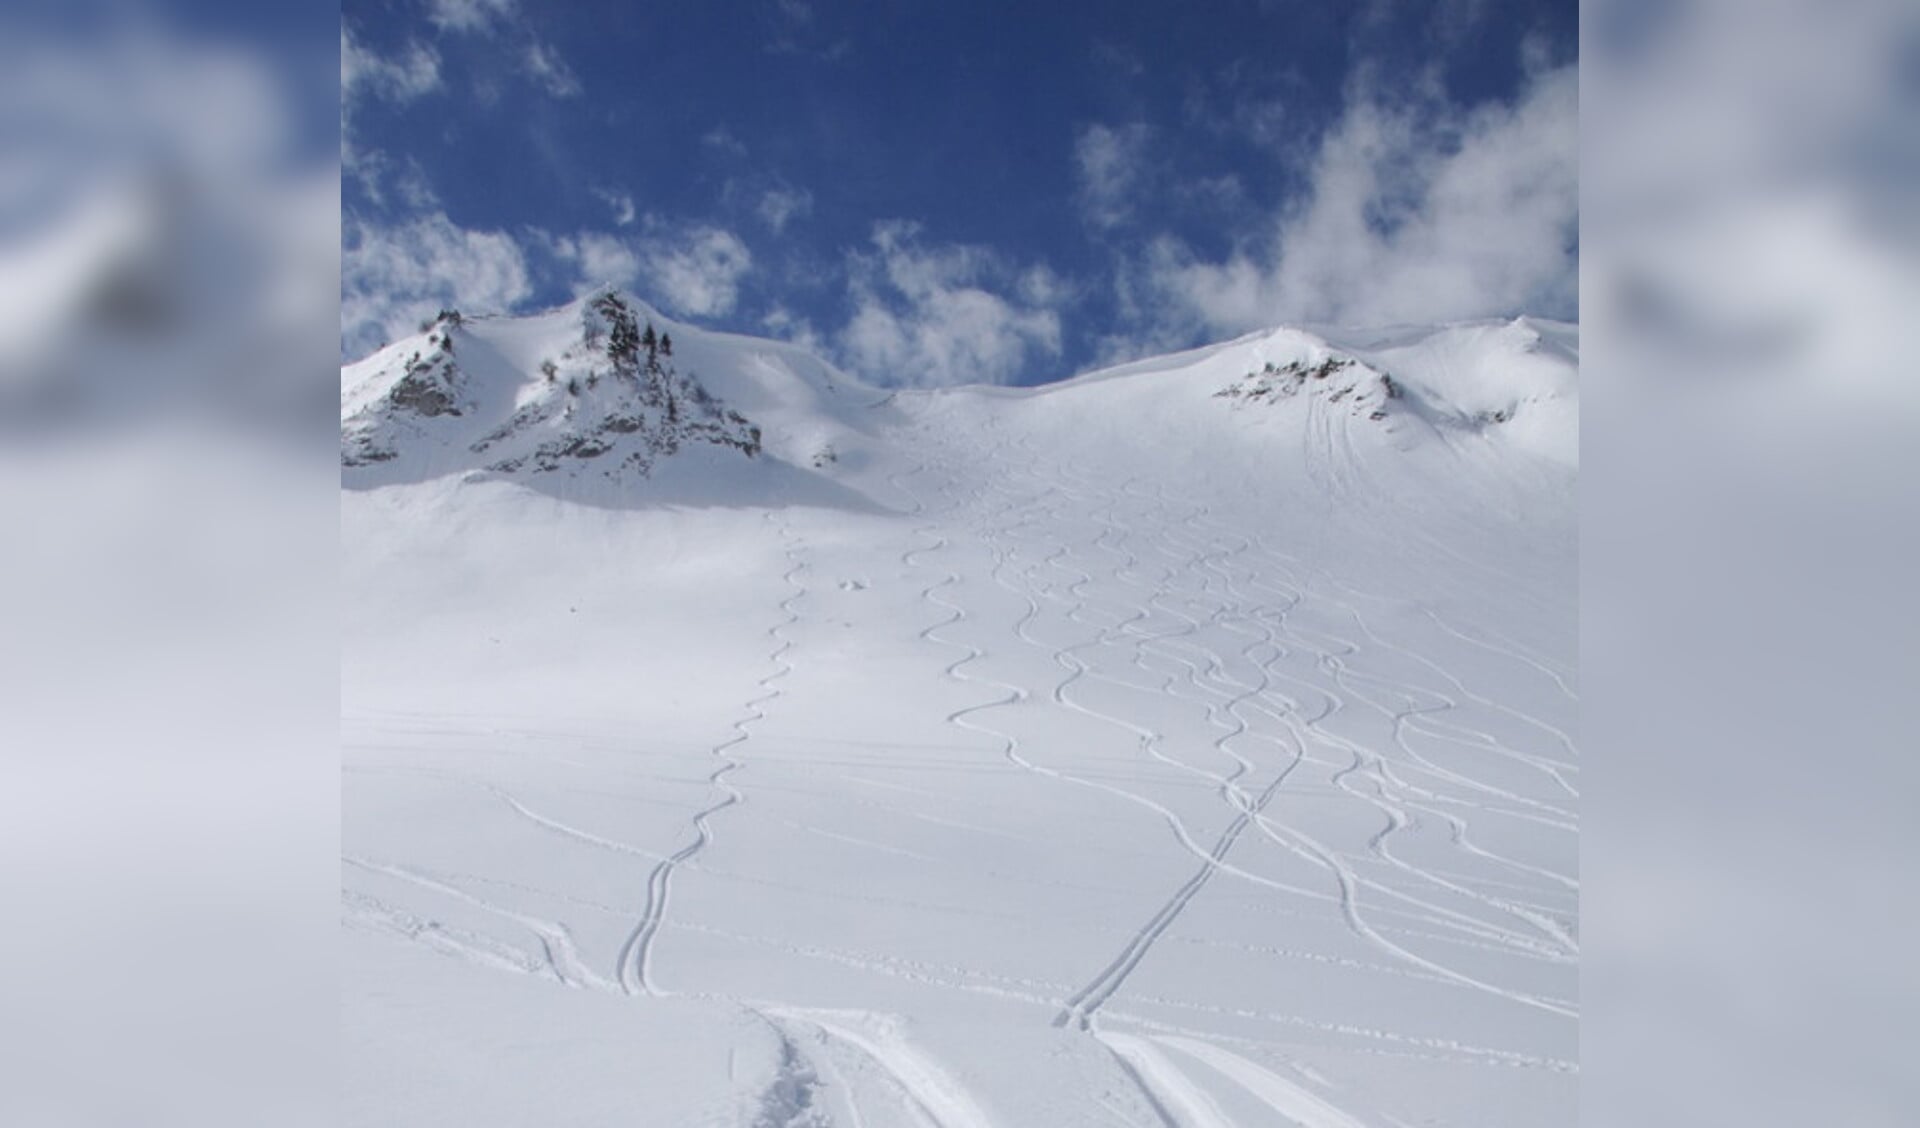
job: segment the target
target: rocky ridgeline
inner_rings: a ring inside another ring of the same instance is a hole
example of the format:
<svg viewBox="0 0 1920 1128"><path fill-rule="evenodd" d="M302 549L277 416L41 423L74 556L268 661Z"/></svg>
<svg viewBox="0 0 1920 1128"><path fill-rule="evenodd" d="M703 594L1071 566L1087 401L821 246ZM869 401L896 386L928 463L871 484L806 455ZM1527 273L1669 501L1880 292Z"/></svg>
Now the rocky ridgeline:
<svg viewBox="0 0 1920 1128"><path fill-rule="evenodd" d="M477 406L465 392L463 375L454 358L452 332L460 323L460 314L445 310L430 327L423 348L412 351L402 363L402 373L376 402L343 423L341 457L342 467L355 468L395 460L409 438L428 438L434 429L426 421L464 417Z"/></svg>
<svg viewBox="0 0 1920 1128"><path fill-rule="evenodd" d="M761 452L761 429L675 368L671 337L645 322L620 294L608 292L582 305L580 337L516 383L488 385L493 403L456 359L456 340L466 340L459 313L446 312L428 328L425 348L408 354L400 374L384 392L342 424L342 465L350 468L388 462L420 448L476 455L475 468L503 475L597 473L614 480L647 476L659 461L695 444L711 444L754 457Z"/></svg>
<svg viewBox="0 0 1920 1128"><path fill-rule="evenodd" d="M1375 370L1350 357L1329 356L1315 364L1297 359L1282 366L1267 362L1260 371L1250 372L1215 394L1216 398L1227 398L1246 404L1275 404L1307 393L1328 404L1346 404L1354 413L1378 422L1388 418L1388 402L1402 397L1403 391L1390 375Z"/></svg>
<svg viewBox="0 0 1920 1128"><path fill-rule="evenodd" d="M670 336L657 334L650 322L643 328L631 307L617 294L605 294L587 305L581 342L541 366L542 393L472 445L473 453L500 456L485 467L495 472L553 472L575 463L612 457L605 471L612 478L627 473L647 476L655 462L697 442L737 449L750 457L760 453L761 431L741 414L722 405L696 381L676 372ZM537 436L530 449L516 439Z"/></svg>

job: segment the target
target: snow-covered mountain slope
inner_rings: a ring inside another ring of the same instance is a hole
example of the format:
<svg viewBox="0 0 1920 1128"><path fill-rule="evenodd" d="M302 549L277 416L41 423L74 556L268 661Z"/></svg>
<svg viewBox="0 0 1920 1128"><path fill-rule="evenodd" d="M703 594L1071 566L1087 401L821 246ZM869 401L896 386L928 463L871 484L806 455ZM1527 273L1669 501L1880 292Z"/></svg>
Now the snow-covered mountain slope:
<svg viewBox="0 0 1920 1128"><path fill-rule="evenodd" d="M543 316L451 326L454 371L403 388L418 342L403 342L343 372L343 462L384 442L394 456L344 467L346 772L343 798L349 1108L353 1123L740 1125L1552 1125L1575 1120L1578 920L1574 516L1577 331L1528 321L1358 334L1273 331L1038 388L878 392L787 345L707 333L618 299L673 340L674 374L760 431L758 452L685 434L639 469L606 471L673 421L589 344L585 320L599 297ZM650 413L601 455L543 468L498 460L592 433L617 412ZM542 387L541 360L598 384L565 401ZM531 404L546 404L525 430L480 452L473 445Z"/></svg>
<svg viewBox="0 0 1920 1128"><path fill-rule="evenodd" d="M554 311L528 318L468 318L449 310L420 332L343 369L341 458L344 485L362 488L455 475L509 478L581 501L644 497L630 488L687 450L708 476L741 481L745 491L777 496L787 467L835 459L841 447L858 448L845 421L880 396L793 346L711 333L674 322L631 296L605 289ZM743 463L765 456L777 465L757 471Z"/></svg>

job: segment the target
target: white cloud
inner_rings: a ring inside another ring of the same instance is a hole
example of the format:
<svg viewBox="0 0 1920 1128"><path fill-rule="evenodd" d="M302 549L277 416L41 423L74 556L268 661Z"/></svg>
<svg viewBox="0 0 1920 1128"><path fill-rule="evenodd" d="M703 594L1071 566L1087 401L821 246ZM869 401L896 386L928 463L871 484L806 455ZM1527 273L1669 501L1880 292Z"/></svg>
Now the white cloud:
<svg viewBox="0 0 1920 1128"><path fill-rule="evenodd" d="M613 189L595 188L593 193L607 203L612 211L614 221L617 226L625 227L633 224L637 215L635 203L631 194Z"/></svg>
<svg viewBox="0 0 1920 1128"><path fill-rule="evenodd" d="M737 303L740 280L752 266L752 257L745 243L734 233L715 227L698 225L653 239L640 256L640 272L663 304L672 312L694 316L722 316L731 312Z"/></svg>
<svg viewBox="0 0 1920 1128"><path fill-rule="evenodd" d="M748 149L725 125L719 125L708 131L701 139L701 143L706 147L718 153L737 158L742 158L748 155Z"/></svg>
<svg viewBox="0 0 1920 1128"><path fill-rule="evenodd" d="M602 232L584 231L572 236L552 236L537 230L533 235L554 258L569 267L574 276L571 288L576 295L588 292L602 285L630 287L638 280L642 272L641 254L630 241Z"/></svg>
<svg viewBox="0 0 1920 1128"><path fill-rule="evenodd" d="M1017 284L1017 291L1028 304L1040 307L1055 307L1063 303L1070 295L1069 288L1063 279L1048 266L1041 264L1029 268L1020 274Z"/></svg>
<svg viewBox="0 0 1920 1128"><path fill-rule="evenodd" d="M775 187L764 192L756 208L756 213L776 234L781 233L790 220L803 217L811 212L813 201L811 193L802 188Z"/></svg>
<svg viewBox="0 0 1920 1128"><path fill-rule="evenodd" d="M420 322L446 306L479 313L515 311L545 286L562 285L578 296L606 284L638 290L674 313L697 316L723 316L736 308L741 280L753 262L745 243L729 231L706 226L671 228L649 216L646 236L634 238L594 230L561 235L529 227L516 236L505 231L466 229L436 211L404 223L388 225L348 221L341 258L341 342L343 354L358 356L417 329Z"/></svg>
<svg viewBox="0 0 1920 1128"><path fill-rule="evenodd" d="M383 206L395 200L412 212L430 211L440 207L440 200L418 158L410 154L396 160L384 151L358 146L350 130L343 128L341 144L342 178L353 180L372 201Z"/></svg>
<svg viewBox="0 0 1920 1128"><path fill-rule="evenodd" d="M462 32L488 32L513 18L517 13L517 0L430 0L429 19L443 31Z"/></svg>
<svg viewBox="0 0 1920 1128"><path fill-rule="evenodd" d="M1370 323L1445 321L1517 311L1572 313L1577 270L1578 158L1577 69L1572 65L1536 75L1517 103L1464 112L1430 100L1392 103L1364 89L1356 90L1342 119L1324 138L1312 167L1309 191L1275 218L1266 236L1242 246L1221 262L1200 261L1180 241L1162 236L1146 252L1135 300L1143 304L1167 302L1209 331L1240 331L1284 321Z"/></svg>
<svg viewBox="0 0 1920 1128"><path fill-rule="evenodd" d="M524 62L528 73L555 98L566 98L577 96L583 92L580 81L556 49L549 44L536 40L527 45Z"/></svg>
<svg viewBox="0 0 1920 1128"><path fill-rule="evenodd" d="M364 95L374 95L397 101L408 101L441 88L440 56L431 46L411 42L402 55L395 58L381 56L358 42L343 23L341 30L340 57L340 82L343 102Z"/></svg>
<svg viewBox="0 0 1920 1128"><path fill-rule="evenodd" d="M1098 228L1111 228L1125 221L1131 213L1134 194L1142 177L1146 146L1151 133L1146 125L1136 123L1117 127L1097 124L1082 130L1075 147L1079 198L1083 215L1089 223Z"/></svg>
<svg viewBox="0 0 1920 1128"><path fill-rule="evenodd" d="M382 181L395 167L385 153L360 146L353 122L354 107L362 98L377 97L396 102L408 102L443 88L439 55L431 46L411 42L402 55L392 58L381 56L356 40L343 22L340 46L341 119L341 155L343 175L356 181L376 202L386 199ZM433 195L417 162L410 157L399 167L397 189L407 201L430 201Z"/></svg>
<svg viewBox="0 0 1920 1128"><path fill-rule="evenodd" d="M518 0L428 0L428 19L442 35L467 34L488 37L499 35L501 51L518 48L519 67L533 82L551 96L562 99L576 97L582 93L582 83L558 49L532 32L519 7ZM500 92L490 76L477 80L476 92L484 101L498 97Z"/></svg>
<svg viewBox="0 0 1920 1128"><path fill-rule="evenodd" d="M852 368L882 383L925 386L970 383L1004 383L1023 374L1032 358L1058 356L1061 350L1061 319L1050 303L1059 300L1062 289L1052 274L1041 269L1019 272L985 248L962 246L927 248L920 244L918 225L895 221L876 225L872 237L873 250L853 257L851 289L856 312L835 339L840 351ZM1011 298L984 288L996 284L1015 295Z"/></svg>
<svg viewBox="0 0 1920 1128"><path fill-rule="evenodd" d="M474 312L508 312L533 294L526 258L516 240L505 232L472 230L459 227L438 212L386 228L355 221L345 226L341 265L341 335L343 352L354 357L417 329L418 322L445 306Z"/></svg>
<svg viewBox="0 0 1920 1128"><path fill-rule="evenodd" d="M414 212L422 212L436 209L441 205L438 195L433 189L423 166L416 156L409 154L401 163L395 186L402 201Z"/></svg>
<svg viewBox="0 0 1920 1128"><path fill-rule="evenodd" d="M408 157L397 167L397 182L385 183L396 174L396 164L385 152L360 145L353 123L354 104L371 97L403 104L446 88L439 50L431 44L411 40L397 56L384 56L359 41L343 21L340 46L342 172L376 202L385 203L389 186L418 211L437 207L437 200L416 159ZM519 28L511 40L503 39L498 50L509 50L508 43L521 41L519 66L528 78L554 98L571 98L583 93L578 77L555 47ZM441 33L474 32L492 35L497 29L520 23L516 0L432 0L428 17ZM475 80L473 96L488 103L501 95L497 84L490 75Z"/></svg>
<svg viewBox="0 0 1920 1128"><path fill-rule="evenodd" d="M762 328L776 338L790 342L817 354L825 355L825 343L809 320L794 313L783 306L776 306L761 319Z"/></svg>

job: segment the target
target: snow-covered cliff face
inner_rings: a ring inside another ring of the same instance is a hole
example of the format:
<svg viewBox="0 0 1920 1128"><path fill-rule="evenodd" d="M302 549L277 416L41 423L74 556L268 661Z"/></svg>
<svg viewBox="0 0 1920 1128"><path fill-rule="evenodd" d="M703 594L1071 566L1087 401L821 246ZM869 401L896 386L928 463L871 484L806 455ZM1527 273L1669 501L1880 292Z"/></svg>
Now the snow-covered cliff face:
<svg viewBox="0 0 1920 1128"><path fill-rule="evenodd" d="M1196 441L1251 433L1269 451L1313 435L1326 436L1329 424L1346 439L1365 447L1385 443L1407 453L1483 442L1504 462L1544 461L1570 471L1578 462L1577 327L1524 318L1370 331L1275 328L1199 349L1136 361L1022 394L1080 416L1111 416L1150 435L1176 425Z"/></svg>
<svg viewBox="0 0 1920 1128"><path fill-rule="evenodd" d="M599 475L615 481L645 479L659 461L700 443L754 457L761 452L761 428L677 367L671 333L653 325L651 312L615 292L605 292L532 322L540 358L528 368L501 348L509 342L527 345L528 326L505 322L490 326L448 311L418 336L387 348L343 372L341 461L348 481L419 471L481 470L496 475Z"/></svg>
<svg viewBox="0 0 1920 1128"><path fill-rule="evenodd" d="M1354 335L1337 345L1314 338L1295 343L1298 353L1286 361L1267 361L1217 394L1244 408L1274 407L1295 396L1312 402L1304 411L1337 413L1398 438L1402 450L1416 448L1423 439L1444 448L1466 442L1485 443L1504 452L1506 463L1544 461L1561 474L1578 465L1577 328L1517 319ZM1268 334L1267 341L1305 336L1287 329Z"/></svg>
<svg viewBox="0 0 1920 1128"><path fill-rule="evenodd" d="M1577 328L1525 319L1367 332L1268 330L1205 348L1147 359L1033 389L969 387L883 393L791 344L708 331L672 321L627 294L607 289L555 310L526 317L464 318L450 310L422 331L342 370L341 457L344 483L353 489L442 478L502 477L538 485L544 492L648 502L673 499L685 490L658 482L661 469L682 452L700 452L698 473L730 502L758 503L801 489L861 487L864 466L893 458L905 418L974 419L983 411L1018 427L1038 427L1067 450L1086 444L1126 448L1150 441L1182 458L1237 457L1266 469L1288 449L1342 442L1392 461L1415 463L1482 445L1498 466L1544 463L1551 475L1571 474L1578 461Z"/></svg>

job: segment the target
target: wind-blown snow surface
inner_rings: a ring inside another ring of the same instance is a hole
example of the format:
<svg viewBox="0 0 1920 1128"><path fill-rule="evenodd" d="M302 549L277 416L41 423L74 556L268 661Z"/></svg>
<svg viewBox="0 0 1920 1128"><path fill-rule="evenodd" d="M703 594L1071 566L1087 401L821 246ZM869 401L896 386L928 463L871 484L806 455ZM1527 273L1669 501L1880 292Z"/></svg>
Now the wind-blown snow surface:
<svg viewBox="0 0 1920 1128"><path fill-rule="evenodd" d="M1578 945L1574 629L1575 331L1523 321L1356 336L1341 346L1285 329L1043 388L881 393L789 347L677 326L634 304L674 336L679 372L765 433L764 451L690 443L639 478L494 470L423 429L381 466L348 468L343 503L347 587L343 868L348 1119L358 1124L883 1126L1548 1125L1575 1121ZM512 357L532 387L538 355L570 348L581 325L577 307L531 321L468 321L454 355ZM370 411L369 362L345 371L347 413ZM533 394L508 380L499 404L474 390L474 412L509 412Z"/></svg>

